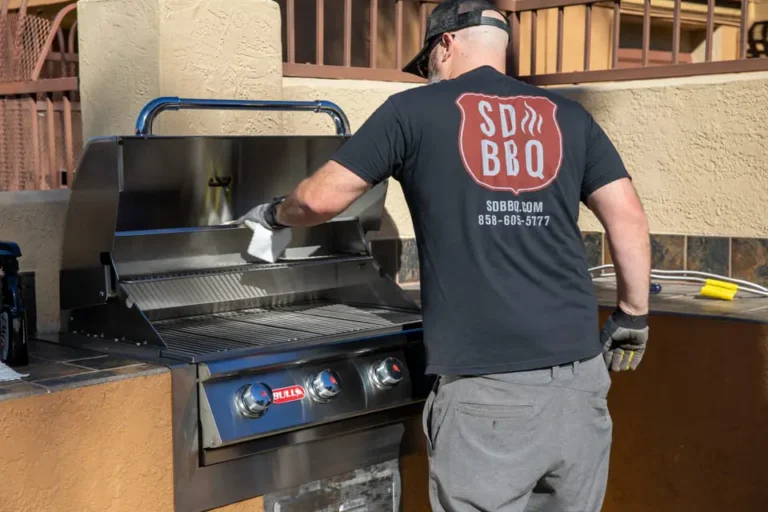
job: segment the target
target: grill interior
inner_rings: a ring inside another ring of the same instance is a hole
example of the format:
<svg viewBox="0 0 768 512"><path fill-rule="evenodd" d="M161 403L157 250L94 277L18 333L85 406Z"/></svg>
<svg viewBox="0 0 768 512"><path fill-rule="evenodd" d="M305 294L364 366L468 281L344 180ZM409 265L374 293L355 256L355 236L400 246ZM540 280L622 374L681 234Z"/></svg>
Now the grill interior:
<svg viewBox="0 0 768 512"><path fill-rule="evenodd" d="M264 347L297 342L308 342L321 337L378 330L420 321L420 315L388 309L323 302L268 309L253 309L155 322L155 327L167 346L169 352L187 356L197 356L245 348Z"/></svg>

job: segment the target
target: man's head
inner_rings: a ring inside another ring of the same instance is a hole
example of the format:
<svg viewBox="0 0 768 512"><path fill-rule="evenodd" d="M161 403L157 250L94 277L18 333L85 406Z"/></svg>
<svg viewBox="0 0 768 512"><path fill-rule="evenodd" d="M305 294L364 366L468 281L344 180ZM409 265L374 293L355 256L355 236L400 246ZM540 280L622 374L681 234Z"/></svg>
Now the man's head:
<svg viewBox="0 0 768 512"><path fill-rule="evenodd" d="M504 15L486 0L446 0L438 5L429 16L424 44L420 52L404 67L403 71L427 78L432 82L453 78L483 65L491 65L503 72L506 58L506 51L510 35L508 23Z"/></svg>

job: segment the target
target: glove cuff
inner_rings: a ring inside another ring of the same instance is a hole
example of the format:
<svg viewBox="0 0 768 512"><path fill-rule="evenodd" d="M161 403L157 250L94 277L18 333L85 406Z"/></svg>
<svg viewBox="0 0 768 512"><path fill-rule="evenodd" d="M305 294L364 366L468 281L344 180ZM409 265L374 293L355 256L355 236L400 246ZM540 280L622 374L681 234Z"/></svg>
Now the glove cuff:
<svg viewBox="0 0 768 512"><path fill-rule="evenodd" d="M648 315L641 315L637 316L631 315L625 312L620 308L617 307L612 314L612 321L619 327L630 329L642 330L648 326Z"/></svg>
<svg viewBox="0 0 768 512"><path fill-rule="evenodd" d="M278 222L277 217L277 207L285 200L285 196L276 198L271 202L269 204L264 213L264 219L267 224L271 229L275 230L287 228L289 227Z"/></svg>

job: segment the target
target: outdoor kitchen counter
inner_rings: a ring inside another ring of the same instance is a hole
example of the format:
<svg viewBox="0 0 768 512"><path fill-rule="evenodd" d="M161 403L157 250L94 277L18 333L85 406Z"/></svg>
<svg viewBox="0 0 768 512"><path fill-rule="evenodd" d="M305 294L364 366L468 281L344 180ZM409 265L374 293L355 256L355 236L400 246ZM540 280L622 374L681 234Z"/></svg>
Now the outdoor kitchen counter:
<svg viewBox="0 0 768 512"><path fill-rule="evenodd" d="M0 511L42 510L87 512L101 510L119 512L141 510L164 512L173 511L173 467L172 444L171 381L169 369L119 357L33 340L30 345L30 365L16 370L30 375L21 381L0 383L0 471L5 475L0 497Z"/></svg>
<svg viewBox="0 0 768 512"><path fill-rule="evenodd" d="M149 364L119 356L100 353L84 349L70 347L32 339L29 348L29 366L13 368L19 373L28 375L20 380L0 382L0 401L41 394L45 394L72 388L100 384L112 381L152 374L166 372L166 368Z"/></svg>
<svg viewBox="0 0 768 512"><path fill-rule="evenodd" d="M603 512L676 512L681 510L759 512L768 511L768 467L764 463L768 455L768 436L764 435L768 420L768 298L754 298L741 290L733 302L698 298L700 286L663 283L662 293L651 296L650 337L647 352L637 372L612 373L612 385L608 399L614 427L608 489ZM597 282L596 288L600 306L600 323L604 321L615 306L616 290L613 282ZM421 488L426 485L426 470L422 469L403 477L405 488ZM410 286L408 292L418 299L418 286Z"/></svg>

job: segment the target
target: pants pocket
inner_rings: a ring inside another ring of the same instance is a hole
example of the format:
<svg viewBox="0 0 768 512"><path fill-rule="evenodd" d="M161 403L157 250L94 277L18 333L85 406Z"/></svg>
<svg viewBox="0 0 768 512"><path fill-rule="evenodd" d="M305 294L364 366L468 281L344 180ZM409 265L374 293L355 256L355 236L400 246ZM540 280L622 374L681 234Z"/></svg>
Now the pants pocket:
<svg viewBox="0 0 768 512"><path fill-rule="evenodd" d="M600 397L591 396L588 400L590 407L591 405L592 420L592 424L597 428L604 431L612 431L613 422L610 414L607 399Z"/></svg>
<svg viewBox="0 0 768 512"><path fill-rule="evenodd" d="M517 418L531 415L533 408L533 404L525 402L510 404L493 404L462 402L458 402L456 406L457 411L470 416L494 419Z"/></svg>
<svg viewBox="0 0 768 512"><path fill-rule="evenodd" d="M425 402L422 414L422 427L425 438L426 446L428 454L430 458L434 451L433 440L431 429L432 417L432 412L439 384L439 377L435 382L432 389Z"/></svg>

